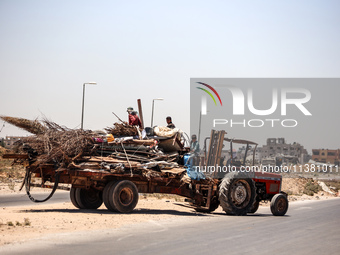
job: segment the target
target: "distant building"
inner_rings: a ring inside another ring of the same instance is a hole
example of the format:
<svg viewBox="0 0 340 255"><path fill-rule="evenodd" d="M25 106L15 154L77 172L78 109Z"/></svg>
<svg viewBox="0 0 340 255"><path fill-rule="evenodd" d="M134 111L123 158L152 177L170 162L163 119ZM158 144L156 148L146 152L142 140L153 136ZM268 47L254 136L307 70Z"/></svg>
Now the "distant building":
<svg viewBox="0 0 340 255"><path fill-rule="evenodd" d="M14 146L15 142L16 142L22 139L24 137L18 136L6 136L4 140L3 138L3 143L5 148L8 149L13 149L15 145Z"/></svg>
<svg viewBox="0 0 340 255"><path fill-rule="evenodd" d="M313 149L312 152L312 160L317 161L315 162L327 163L332 164L339 165L340 161L340 149L335 150L321 149Z"/></svg>
<svg viewBox="0 0 340 255"><path fill-rule="evenodd" d="M291 163L298 163L303 164L309 161L309 156L306 149L300 144L295 142L292 144L288 144L286 143L284 138L268 138L267 140L267 144L263 146L258 148L260 155L260 160L268 158L281 158L282 162Z"/></svg>
<svg viewBox="0 0 340 255"><path fill-rule="evenodd" d="M231 156L231 155L229 147L228 149L222 150L221 155L221 156L227 158L225 159L229 159ZM233 149L233 153L231 154L233 154L233 158L235 158L237 156L237 152L236 149Z"/></svg>
<svg viewBox="0 0 340 255"><path fill-rule="evenodd" d="M256 163L260 161L260 154L258 150L255 151L255 156L254 153L255 146L251 145L248 146L247 156L247 160L250 162L252 162L254 157ZM246 146L243 146L239 148L237 152L237 158L242 159L243 159L246 151Z"/></svg>

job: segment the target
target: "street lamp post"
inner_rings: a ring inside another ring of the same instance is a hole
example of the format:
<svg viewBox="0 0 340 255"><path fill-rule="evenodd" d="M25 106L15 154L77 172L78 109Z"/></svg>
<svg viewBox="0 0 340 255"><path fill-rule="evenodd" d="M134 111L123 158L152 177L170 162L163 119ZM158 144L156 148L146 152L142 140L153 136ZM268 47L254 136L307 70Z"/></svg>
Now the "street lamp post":
<svg viewBox="0 0 340 255"><path fill-rule="evenodd" d="M165 100L162 98L155 98L157 99L153 99L152 104L152 110L151 123L151 127L153 127L153 122L154 108L154 101L157 100Z"/></svg>
<svg viewBox="0 0 340 255"><path fill-rule="evenodd" d="M84 107L85 91L85 86L86 84L93 85L97 85L97 83L95 82L86 82L88 83L84 83L83 86L83 91L82 106L82 110L81 125L81 130L83 130L83 126L84 114Z"/></svg>

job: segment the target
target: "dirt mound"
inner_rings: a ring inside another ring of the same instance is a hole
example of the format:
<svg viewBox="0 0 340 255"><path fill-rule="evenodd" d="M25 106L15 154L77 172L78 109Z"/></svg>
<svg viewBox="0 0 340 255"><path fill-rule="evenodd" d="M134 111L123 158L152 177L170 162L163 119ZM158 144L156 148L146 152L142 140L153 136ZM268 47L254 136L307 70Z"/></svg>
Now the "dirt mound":
<svg viewBox="0 0 340 255"><path fill-rule="evenodd" d="M336 181L331 182L329 181L324 183L314 179L310 178L298 177L300 178L283 178L281 190L287 193L290 201L301 200L313 200L326 199L334 197L340 196L340 182ZM323 185L319 184L323 183Z"/></svg>
<svg viewBox="0 0 340 255"><path fill-rule="evenodd" d="M283 177L281 190L289 194L290 195L302 195L307 184L309 180L310 179L306 178L300 177L302 178L284 178Z"/></svg>

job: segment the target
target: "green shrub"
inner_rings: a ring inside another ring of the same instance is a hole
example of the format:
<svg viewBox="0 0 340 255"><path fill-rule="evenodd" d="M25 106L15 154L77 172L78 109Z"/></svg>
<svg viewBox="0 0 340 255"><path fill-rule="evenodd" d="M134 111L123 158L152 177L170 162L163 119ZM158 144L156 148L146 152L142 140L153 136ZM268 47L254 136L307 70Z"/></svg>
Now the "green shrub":
<svg viewBox="0 0 340 255"><path fill-rule="evenodd" d="M320 187L318 183L314 182L314 180L309 180L306 184L304 188L304 189L303 193L307 195L312 196L316 193L317 193L323 189Z"/></svg>

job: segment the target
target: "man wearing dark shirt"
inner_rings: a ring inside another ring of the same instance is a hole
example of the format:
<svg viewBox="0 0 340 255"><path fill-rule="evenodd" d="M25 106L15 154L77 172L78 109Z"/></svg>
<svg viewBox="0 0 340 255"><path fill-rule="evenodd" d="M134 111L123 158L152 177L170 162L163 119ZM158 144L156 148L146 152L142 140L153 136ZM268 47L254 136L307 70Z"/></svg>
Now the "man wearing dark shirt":
<svg viewBox="0 0 340 255"><path fill-rule="evenodd" d="M172 119L169 115L167 118L166 116L167 125L168 123L167 127L173 129L175 128L175 126L172 122Z"/></svg>
<svg viewBox="0 0 340 255"><path fill-rule="evenodd" d="M200 149L199 150L199 145L197 140L197 136L194 134L193 136L192 134L192 139L190 145L190 151L194 153L199 153Z"/></svg>

